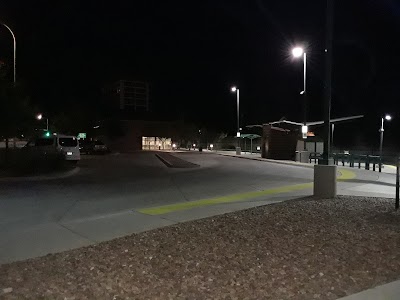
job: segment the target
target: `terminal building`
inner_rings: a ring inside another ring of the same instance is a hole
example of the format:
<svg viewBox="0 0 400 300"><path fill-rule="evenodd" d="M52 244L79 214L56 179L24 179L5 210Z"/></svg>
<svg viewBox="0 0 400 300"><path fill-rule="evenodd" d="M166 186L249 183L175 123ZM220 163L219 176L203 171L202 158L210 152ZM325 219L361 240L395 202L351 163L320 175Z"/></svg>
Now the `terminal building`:
<svg viewBox="0 0 400 300"><path fill-rule="evenodd" d="M103 93L107 100L111 102L112 108L127 112L150 112L150 88L149 83L144 81L128 80L119 80L103 88Z"/></svg>
<svg viewBox="0 0 400 300"><path fill-rule="evenodd" d="M266 158L282 160L293 160L305 162L308 162L310 153L323 153L323 141L321 137L315 136L314 132L310 131L310 128L315 128L324 124L324 121L306 122L307 133L303 137L302 128L305 125L302 123L285 120L278 120L280 121L271 122L258 125L249 125L245 127L251 130L258 130L261 134L261 154L263 158ZM331 137L333 137L334 128L335 124L356 120L365 117L362 115L332 119L331 120Z"/></svg>
<svg viewBox="0 0 400 300"><path fill-rule="evenodd" d="M121 79L103 88L103 97L109 108L109 116L99 124L96 128L94 136L105 142L113 151L124 152L132 152L140 150L168 150L172 149L173 142L177 140L184 127L181 121L171 120L168 115L158 114L151 110L150 99L150 84L145 81Z"/></svg>

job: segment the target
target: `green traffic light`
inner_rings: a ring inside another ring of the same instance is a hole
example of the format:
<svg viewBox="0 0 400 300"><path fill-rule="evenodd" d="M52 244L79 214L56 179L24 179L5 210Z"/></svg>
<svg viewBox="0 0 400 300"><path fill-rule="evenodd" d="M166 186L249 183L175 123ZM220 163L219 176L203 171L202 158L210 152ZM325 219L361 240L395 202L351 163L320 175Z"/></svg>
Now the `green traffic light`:
<svg viewBox="0 0 400 300"><path fill-rule="evenodd" d="M50 132L48 130L45 134L46 137L50 137Z"/></svg>

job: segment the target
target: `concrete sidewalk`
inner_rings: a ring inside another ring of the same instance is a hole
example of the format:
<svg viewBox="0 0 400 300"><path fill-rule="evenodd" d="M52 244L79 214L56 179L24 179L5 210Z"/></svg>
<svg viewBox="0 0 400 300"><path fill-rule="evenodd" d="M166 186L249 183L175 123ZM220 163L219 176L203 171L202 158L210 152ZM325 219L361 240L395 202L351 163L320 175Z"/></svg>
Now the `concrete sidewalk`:
<svg viewBox="0 0 400 300"><path fill-rule="evenodd" d="M0 264L36 257L77 248L132 234L180 223L247 209L294 199L310 195L312 186L308 185L295 190L286 189L278 190L272 190L270 195L262 195L246 198L247 194L230 195L231 199L224 197L215 198L215 202L197 204L201 201L208 201L213 199L206 199L198 201L183 202L181 206L171 209L166 205L167 211L162 207L124 211L110 214L95 216L91 218L73 219L64 218L56 222L50 222L38 225L28 226L31 221L27 219L21 224L12 230L0 228L0 233L2 237L0 241ZM195 204L190 208L183 204ZM222 201L218 203L218 199L229 201Z"/></svg>
<svg viewBox="0 0 400 300"><path fill-rule="evenodd" d="M278 160L262 158L261 153L257 153L241 152L241 155L237 155L234 151L224 151L216 150L212 151L208 150L202 150L206 153L211 153L228 156L254 160L265 161L273 163L281 164L298 166L312 168L315 164L314 162L310 163L303 163L294 161L286 160ZM396 174L396 166L384 164L382 168L382 173L392 174ZM350 167L350 165L347 161L344 165L340 162L337 166L340 167L344 167L357 170L365 170L365 163L361 163L360 169L357 163L354 167ZM374 171L379 173L378 166L376 166L376 171ZM372 164L369 171L373 172Z"/></svg>
<svg viewBox="0 0 400 300"><path fill-rule="evenodd" d="M400 297L400 280L379 286L348 296L338 299L341 300L398 300Z"/></svg>

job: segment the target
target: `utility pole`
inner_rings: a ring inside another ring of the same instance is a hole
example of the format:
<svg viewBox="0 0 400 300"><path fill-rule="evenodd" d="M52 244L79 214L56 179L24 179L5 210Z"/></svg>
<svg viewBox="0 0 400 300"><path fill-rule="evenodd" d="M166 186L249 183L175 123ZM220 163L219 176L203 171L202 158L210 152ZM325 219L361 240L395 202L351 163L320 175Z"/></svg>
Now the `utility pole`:
<svg viewBox="0 0 400 300"><path fill-rule="evenodd" d="M325 165L329 165L331 136L331 126L330 121L331 109L332 87L332 54L333 42L334 4L334 0L327 0L326 27L326 32L325 63L324 98L324 130L323 143L324 147L323 152L322 159L319 160L319 164Z"/></svg>
<svg viewBox="0 0 400 300"><path fill-rule="evenodd" d="M324 146L323 154L321 159L319 159L319 164L314 166L314 196L324 199L329 199L335 197L337 194L337 168L330 160L331 127L330 120L332 89L332 57L333 35L333 22L334 0L327 0L326 19L326 37L325 60L325 72L324 95L324 134L323 138Z"/></svg>

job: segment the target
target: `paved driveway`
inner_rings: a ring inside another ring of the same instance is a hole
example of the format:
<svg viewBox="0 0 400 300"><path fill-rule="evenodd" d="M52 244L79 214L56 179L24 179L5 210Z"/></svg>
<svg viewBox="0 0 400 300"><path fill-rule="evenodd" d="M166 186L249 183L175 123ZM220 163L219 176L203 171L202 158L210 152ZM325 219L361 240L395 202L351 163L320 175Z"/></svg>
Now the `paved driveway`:
<svg viewBox="0 0 400 300"><path fill-rule="evenodd" d="M68 178L51 180L37 181L0 182L0 263L65 250L106 240L116 237L188 220L293 198L312 194L311 184L313 176L313 169L295 166L241 159L207 153L191 152L175 153L176 156L199 166L192 168L169 168L155 156L154 152L137 152L139 153L102 156L87 156L82 159L79 173ZM394 177L381 178L375 173L356 172L363 178L341 184L344 193L354 194L360 186L381 180L384 187L393 189ZM146 213L146 208L161 207L171 204L178 204L176 211L166 215ZM187 203L196 203L196 210L187 210ZM214 203L219 205L209 206L209 199L213 199ZM294 190L289 187L300 186Z"/></svg>

